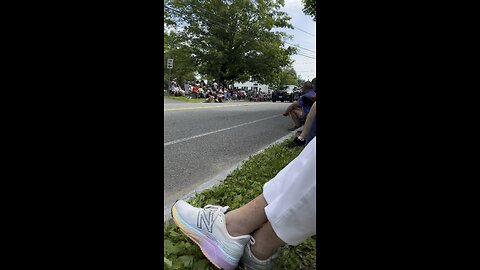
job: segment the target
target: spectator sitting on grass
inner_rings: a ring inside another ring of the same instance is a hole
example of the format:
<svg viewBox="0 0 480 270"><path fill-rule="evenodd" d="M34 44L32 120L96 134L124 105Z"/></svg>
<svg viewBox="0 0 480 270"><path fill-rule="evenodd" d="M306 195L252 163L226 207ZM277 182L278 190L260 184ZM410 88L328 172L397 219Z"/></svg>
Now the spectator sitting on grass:
<svg viewBox="0 0 480 270"><path fill-rule="evenodd" d="M304 127L300 135L293 140L295 141L293 141L286 146L290 147L301 146L308 144L316 135L316 102L314 102L307 116L306 122ZM316 79L315 77L312 81L313 86L315 90L315 92L317 92L317 88Z"/></svg>
<svg viewBox="0 0 480 270"><path fill-rule="evenodd" d="M213 93L211 89L209 88L207 92L205 98L206 96L206 101L204 102L210 103L214 102L214 100L215 98Z"/></svg>
<svg viewBox="0 0 480 270"><path fill-rule="evenodd" d="M193 97L198 98L198 89L199 89L197 84L196 84L192 87Z"/></svg>
<svg viewBox="0 0 480 270"><path fill-rule="evenodd" d="M217 95L216 102L223 103L224 101L224 94L223 90L219 90L218 94Z"/></svg>
<svg viewBox="0 0 480 270"><path fill-rule="evenodd" d="M198 245L205 256L218 268L229 270L236 269L239 262L243 269L272 269L279 252L279 248L284 245L297 245L316 234L316 138L313 139L301 153L272 179L263 185L263 193L248 203L237 209L230 211L228 206L218 206L208 205L203 208L197 208L180 199L172 206L172 216L173 220L183 233L193 240Z"/></svg>
<svg viewBox="0 0 480 270"><path fill-rule="evenodd" d="M213 102L218 103L218 94L217 90L212 90L213 100Z"/></svg>
<svg viewBox="0 0 480 270"><path fill-rule="evenodd" d="M177 90L176 95L179 96L185 96L185 91L180 88L182 87L178 86L177 85Z"/></svg>
<svg viewBox="0 0 480 270"><path fill-rule="evenodd" d="M170 95L175 95L176 93L176 84L175 80L172 80L170 83Z"/></svg>
<svg viewBox="0 0 480 270"><path fill-rule="evenodd" d="M302 90L302 96L300 96L298 100L290 105L283 114L284 117L290 115L293 121L295 126L288 130L292 131L302 126L311 107L313 105L315 94L312 83L308 81L303 84Z"/></svg>
<svg viewBox="0 0 480 270"><path fill-rule="evenodd" d="M309 113L308 113L306 121L302 131L300 135L293 140L293 141L286 146L290 148L298 146L303 146L309 143L312 138L316 136L316 101L312 106Z"/></svg>

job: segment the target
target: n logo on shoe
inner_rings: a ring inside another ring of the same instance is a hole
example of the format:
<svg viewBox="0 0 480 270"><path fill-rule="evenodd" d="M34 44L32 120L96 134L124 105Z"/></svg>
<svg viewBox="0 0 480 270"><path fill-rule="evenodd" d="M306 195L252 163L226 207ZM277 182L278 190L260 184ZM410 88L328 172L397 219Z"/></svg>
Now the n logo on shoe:
<svg viewBox="0 0 480 270"><path fill-rule="evenodd" d="M213 225L214 221L213 216L213 212L210 211L206 212L204 210L200 210L197 217L197 227L201 229L202 229L202 223L203 223L208 231L208 232L212 233Z"/></svg>

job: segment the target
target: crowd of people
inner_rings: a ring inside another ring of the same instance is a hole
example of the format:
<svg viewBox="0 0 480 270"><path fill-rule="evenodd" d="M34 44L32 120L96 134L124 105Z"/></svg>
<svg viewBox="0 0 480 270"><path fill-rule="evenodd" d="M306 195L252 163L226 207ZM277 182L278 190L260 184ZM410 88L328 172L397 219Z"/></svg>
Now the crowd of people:
<svg viewBox="0 0 480 270"><path fill-rule="evenodd" d="M210 103L222 103L229 100L239 100L260 102L263 101L272 101L272 94L259 91L254 91L252 90L248 91L229 85L227 86L221 83L215 81L209 84L208 84L203 81L187 82L183 90L177 83L176 79L172 79L170 86L170 95L177 96L181 96L198 99L205 99L205 102Z"/></svg>

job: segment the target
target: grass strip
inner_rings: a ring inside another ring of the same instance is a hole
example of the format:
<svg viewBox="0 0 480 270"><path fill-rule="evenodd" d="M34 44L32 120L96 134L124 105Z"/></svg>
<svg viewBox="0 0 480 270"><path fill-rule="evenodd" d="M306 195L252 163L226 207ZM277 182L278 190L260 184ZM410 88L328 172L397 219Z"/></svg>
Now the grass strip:
<svg viewBox="0 0 480 270"><path fill-rule="evenodd" d="M203 207L208 204L225 206L228 205L232 209L239 208L262 193L263 184L270 180L282 169L296 157L297 157L303 148L298 147L291 149L285 146L291 139L282 143L273 145L261 153L251 157L238 168L228 175L224 181L220 184L195 195L188 202L196 207ZM216 269L203 255L199 247L187 238L171 220L164 224L164 269ZM316 269L316 237L314 236L297 246L284 246L281 250L280 257L275 269Z"/></svg>
<svg viewBox="0 0 480 270"><path fill-rule="evenodd" d="M165 95L164 98L167 99L182 101L192 103L201 103L205 102L205 98L196 98L198 99L192 98L190 100L190 98L179 96L171 96Z"/></svg>

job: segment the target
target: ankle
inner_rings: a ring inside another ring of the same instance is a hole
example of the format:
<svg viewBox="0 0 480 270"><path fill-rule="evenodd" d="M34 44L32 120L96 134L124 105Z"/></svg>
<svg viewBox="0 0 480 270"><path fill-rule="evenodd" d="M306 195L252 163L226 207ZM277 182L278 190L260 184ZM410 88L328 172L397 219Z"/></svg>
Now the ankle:
<svg viewBox="0 0 480 270"><path fill-rule="evenodd" d="M258 260L260 261L264 261L270 259L278 250L279 249L272 250L268 250L260 248L259 245L250 245L251 254Z"/></svg>
<svg viewBox="0 0 480 270"><path fill-rule="evenodd" d="M248 234L246 233L244 233L241 226L236 222L232 221L232 219L227 217L227 214L225 217L225 222L227 231L229 235L235 237L240 236Z"/></svg>

